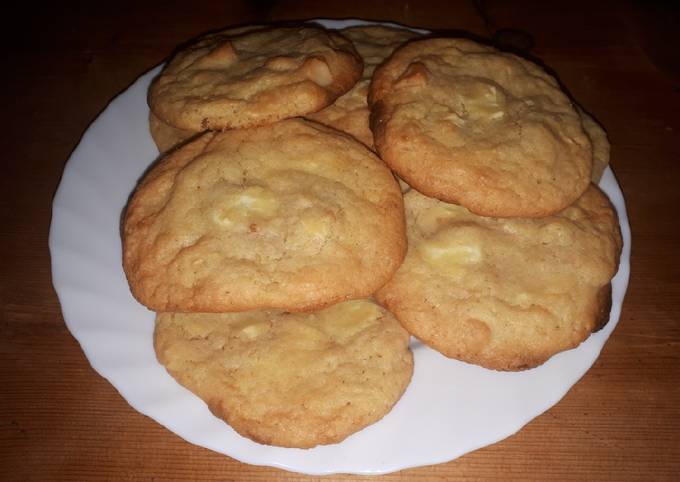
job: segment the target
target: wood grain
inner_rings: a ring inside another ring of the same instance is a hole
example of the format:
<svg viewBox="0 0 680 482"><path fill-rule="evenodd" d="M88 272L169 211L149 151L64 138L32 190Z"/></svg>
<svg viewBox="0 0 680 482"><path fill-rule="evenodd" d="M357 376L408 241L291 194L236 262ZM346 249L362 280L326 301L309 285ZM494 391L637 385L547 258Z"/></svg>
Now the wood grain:
<svg viewBox="0 0 680 482"><path fill-rule="evenodd" d="M6 480L161 480L298 481L315 479L274 469L249 466L188 443L131 408L107 381L95 373L65 326L51 282L47 241L53 196L66 160L88 125L115 95L167 56L178 43L207 30L238 23L321 17L389 20L426 28L462 30L492 39L500 31L519 31L533 43L531 53L553 69L570 93L607 127L612 143L612 164L626 197L633 235L632 275L619 325L594 366L560 403L508 439L445 464L409 470L378 478L387 481L481 480L680 480L680 226L678 212L680 205L680 110L678 9L671 6L613 2L388 1L356 2L328 0L291 2L260 1L160 3L64 4L42 7L31 4L5 18L5 72L0 79L3 96L3 175L0 179L0 304L0 472ZM345 481L368 478L338 475L322 480Z"/></svg>

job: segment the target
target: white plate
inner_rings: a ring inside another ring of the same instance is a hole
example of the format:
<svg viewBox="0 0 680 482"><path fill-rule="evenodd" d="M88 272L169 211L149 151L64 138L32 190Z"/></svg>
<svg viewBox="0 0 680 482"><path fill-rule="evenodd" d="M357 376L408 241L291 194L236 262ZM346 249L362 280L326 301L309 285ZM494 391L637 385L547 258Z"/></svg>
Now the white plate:
<svg viewBox="0 0 680 482"><path fill-rule="evenodd" d="M54 203L49 245L52 257L53 280L67 326L82 347L93 368L112 383L130 405L188 441L251 464L266 465L309 474L347 473L374 474L444 462L505 438L559 401L592 365L618 321L629 275L630 232L622 193L611 170L607 169L600 185L609 196L618 211L624 242L620 268L613 282L613 302L609 324L577 348L557 355L538 368L518 373L501 373L451 360L419 344L414 346L415 364L414 379L401 400L384 419L336 445L304 450L263 446L238 435L229 426L213 416L202 401L173 380L155 358L152 344L153 314L133 299L121 268L120 215L138 179L158 154L148 132L146 93L150 81L158 71L158 67L137 80L129 89L116 98L89 128L67 164ZM356 21L326 22L327 27L337 28L360 23Z"/></svg>

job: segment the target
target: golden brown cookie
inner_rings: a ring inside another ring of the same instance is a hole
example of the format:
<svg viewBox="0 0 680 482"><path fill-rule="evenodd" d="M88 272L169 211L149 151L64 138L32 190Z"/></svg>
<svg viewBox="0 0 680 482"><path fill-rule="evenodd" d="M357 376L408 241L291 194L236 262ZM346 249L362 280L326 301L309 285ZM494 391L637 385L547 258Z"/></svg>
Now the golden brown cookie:
<svg viewBox="0 0 680 482"><path fill-rule="evenodd" d="M581 117L583 127L591 142L593 147L593 166L591 178L592 182L597 183L599 182L605 170L609 163L611 147L606 133L602 126L589 115L579 107L576 107Z"/></svg>
<svg viewBox="0 0 680 482"><path fill-rule="evenodd" d="M148 98L151 109L162 121L183 130L196 131L257 126L317 111L325 107L351 88L361 76L362 62L351 43L339 34L318 27L304 26L241 30L229 30L205 36L177 53L151 85Z"/></svg>
<svg viewBox="0 0 680 482"><path fill-rule="evenodd" d="M309 120L292 119L259 128L207 133L171 152L149 171L130 200L124 220L124 268L133 293L139 301L155 311L183 311L217 312L275 308L293 311L309 310L347 299L367 297L386 282L396 270L406 253L402 195L394 176L373 152L348 135Z"/></svg>
<svg viewBox="0 0 680 482"><path fill-rule="evenodd" d="M364 61L363 76L351 90L336 100L333 104L318 112L305 116L309 118L348 133L373 149L373 135L369 127L369 112L367 102L368 88L375 68L389 56L393 50L419 34L409 30L375 25L345 28L341 32L344 36L351 40Z"/></svg>
<svg viewBox="0 0 680 482"><path fill-rule="evenodd" d="M610 281L617 269L622 242L615 211L607 197L593 184L576 203L557 214L542 218L502 218L480 217L459 206L426 197L413 189L404 195L409 246L405 261L390 282L376 294L376 299L391 310L409 332L446 356L498 370L519 370L539 365L558 352L575 347L608 320L611 290Z"/></svg>
<svg viewBox="0 0 680 482"><path fill-rule="evenodd" d="M155 348L158 359L179 382L204 400L215 415L223 419L242 435L264 444L304 448L340 442L349 435L381 419L399 399L410 381L413 370L413 358L408 346L409 336L389 312L369 301L357 300L337 304L318 312L299 314L276 312L257 312L222 314L159 314L156 321Z"/></svg>
<svg viewBox="0 0 680 482"><path fill-rule="evenodd" d="M154 115L152 111L149 114L149 130L152 138L160 153L166 152L182 143L191 137L197 134L197 132L181 130L167 124Z"/></svg>
<svg viewBox="0 0 680 482"><path fill-rule="evenodd" d="M590 180L592 165L592 146L582 127L579 115L554 78L537 66L523 59L468 40L440 38L413 41L400 48L376 70L370 89L371 124L377 150L384 161L411 186L429 196L460 204L480 215L503 217L537 217L552 214L573 203L586 189Z"/></svg>

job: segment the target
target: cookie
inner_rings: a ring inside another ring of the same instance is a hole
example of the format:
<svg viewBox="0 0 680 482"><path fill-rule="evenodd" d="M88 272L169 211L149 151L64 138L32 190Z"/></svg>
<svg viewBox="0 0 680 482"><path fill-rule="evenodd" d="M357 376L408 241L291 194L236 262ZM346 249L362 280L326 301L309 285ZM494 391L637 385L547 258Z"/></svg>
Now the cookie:
<svg viewBox="0 0 680 482"><path fill-rule="evenodd" d="M362 62L350 41L338 34L321 28L307 26L225 31L205 36L177 53L151 85L148 97L149 104L154 114L166 123L183 130L194 131L259 126L287 118L312 113L330 105L335 99L349 90L361 76Z"/></svg>
<svg viewBox="0 0 680 482"><path fill-rule="evenodd" d="M197 132L182 130L165 123L157 117L150 111L149 118L149 130L152 138L158 149L162 153L168 151L193 136L197 134Z"/></svg>
<svg viewBox="0 0 680 482"><path fill-rule="evenodd" d="M581 117L583 127L591 142L593 147L593 166L591 178L592 182L597 183L599 182L605 170L609 163L610 157L610 144L606 133L602 126L589 115L579 107L577 109Z"/></svg>
<svg viewBox="0 0 680 482"><path fill-rule="evenodd" d="M258 309L309 310L347 299L367 297L391 278L404 257L406 245L402 196L394 176L373 152L348 135L309 120L292 119L263 127L206 133L172 152L151 169L138 186L127 207L123 229L123 262L132 292L139 301L155 311L198 312L244 311Z"/></svg>
<svg viewBox="0 0 680 482"><path fill-rule="evenodd" d="M406 259L396 274L375 296L378 301L392 311L407 330L428 345L449 357L497 370L517 370L538 366L556 353L575 347L608 320L611 298L611 280L617 269L622 242L615 211L607 197L593 184L576 203L555 215L542 218L494 218L477 216L460 206L429 198L413 189L404 195L409 247Z"/></svg>
<svg viewBox="0 0 680 482"><path fill-rule="evenodd" d="M341 31L343 35L352 41L364 62L363 76L351 90L339 98L330 106L306 117L351 134L367 146L373 149L373 135L369 127L369 112L367 102L368 88L375 68L389 56L393 50L419 34L409 30L382 26L360 26L347 28Z"/></svg>
<svg viewBox="0 0 680 482"><path fill-rule="evenodd" d="M412 187L429 196L464 206L478 215L502 217L537 217L552 214L572 204L589 187L592 165L592 146L582 127L579 115L554 78L529 61L468 40L440 38L411 41L399 49L375 71L369 94L370 122L377 150L384 161Z"/></svg>
<svg viewBox="0 0 680 482"><path fill-rule="evenodd" d="M349 435L381 419L399 399L410 381L413 370L413 357L408 347L409 335L389 312L369 301L356 300L337 304L318 312L299 314L266 311L224 314L161 314L157 316L154 343L157 357L175 379L205 401L213 413L224 420L242 435L264 444L303 448L340 442Z"/></svg>

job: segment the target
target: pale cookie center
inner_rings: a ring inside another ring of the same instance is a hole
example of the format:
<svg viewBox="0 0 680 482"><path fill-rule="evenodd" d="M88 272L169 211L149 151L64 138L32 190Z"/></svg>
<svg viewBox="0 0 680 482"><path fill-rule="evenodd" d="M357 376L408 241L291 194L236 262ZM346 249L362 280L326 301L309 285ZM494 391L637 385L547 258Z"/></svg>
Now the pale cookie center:
<svg viewBox="0 0 680 482"><path fill-rule="evenodd" d="M276 216L279 207L279 203L274 193L267 189L259 186L251 186L243 189L239 192L227 194L221 199L217 208L215 209L213 217L215 222L222 226L228 227L237 224L243 224L250 223L254 221L271 219Z"/></svg>

